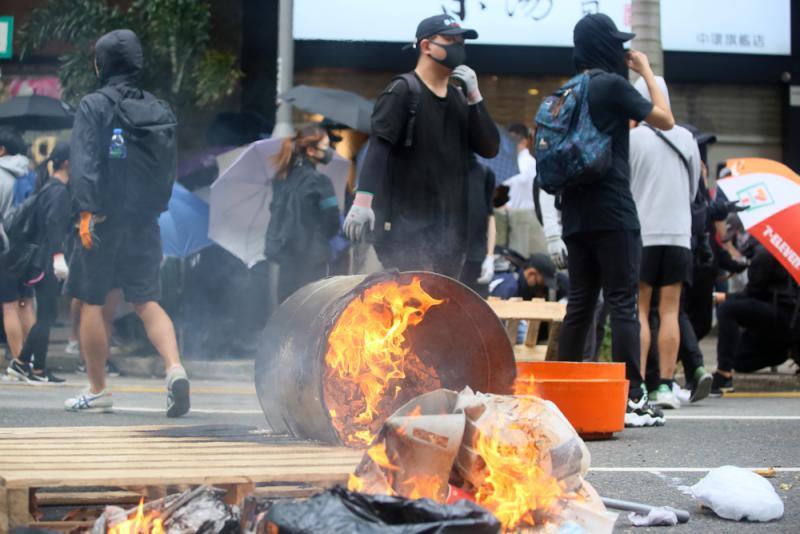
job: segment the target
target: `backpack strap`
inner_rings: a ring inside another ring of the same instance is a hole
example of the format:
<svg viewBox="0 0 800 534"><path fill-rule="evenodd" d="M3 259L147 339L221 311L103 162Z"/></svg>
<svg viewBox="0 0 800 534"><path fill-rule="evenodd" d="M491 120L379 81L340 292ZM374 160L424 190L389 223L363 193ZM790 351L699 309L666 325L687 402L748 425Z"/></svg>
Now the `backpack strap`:
<svg viewBox="0 0 800 534"><path fill-rule="evenodd" d="M690 183L691 183L692 177L691 167L686 157L660 130L645 122L641 123L652 131L661 139L678 155L687 171Z"/></svg>
<svg viewBox="0 0 800 534"><path fill-rule="evenodd" d="M412 146L413 142L413 135L416 118L419 107L422 88L419 80L413 71L401 74L395 77L396 80L403 80L407 85L409 92L407 103L407 119L404 146L407 148Z"/></svg>

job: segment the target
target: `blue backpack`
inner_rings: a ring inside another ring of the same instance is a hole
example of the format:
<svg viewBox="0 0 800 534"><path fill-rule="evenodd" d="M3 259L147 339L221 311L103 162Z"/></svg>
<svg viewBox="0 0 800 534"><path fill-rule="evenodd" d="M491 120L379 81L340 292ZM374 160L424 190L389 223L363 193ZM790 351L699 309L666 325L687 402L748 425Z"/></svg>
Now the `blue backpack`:
<svg viewBox="0 0 800 534"><path fill-rule="evenodd" d="M537 173L540 186L547 192L554 195L595 181L609 170L612 157L611 136L599 130L594 124L590 116L588 96L591 78L603 71L589 71L575 76L551 96L547 97L540 106L535 119L537 126L535 141L535 156L537 163Z"/></svg>

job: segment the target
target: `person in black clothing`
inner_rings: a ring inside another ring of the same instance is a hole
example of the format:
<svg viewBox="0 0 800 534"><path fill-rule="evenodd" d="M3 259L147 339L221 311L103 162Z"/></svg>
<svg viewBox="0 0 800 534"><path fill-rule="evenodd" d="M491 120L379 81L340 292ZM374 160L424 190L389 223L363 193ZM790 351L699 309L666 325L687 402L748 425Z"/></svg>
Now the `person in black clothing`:
<svg viewBox="0 0 800 534"><path fill-rule="evenodd" d="M467 166L469 174L468 181L469 193L467 246L466 259L459 280L484 298L489 296L489 284L492 280L494 273L495 222L493 212L493 203L496 181L494 171L480 164L473 153Z"/></svg>
<svg viewBox="0 0 800 534"><path fill-rule="evenodd" d="M411 81L402 78L394 79L378 98L372 116L372 133L369 150L359 179L359 188L345 221L345 233L351 240L358 241L374 230L375 249L384 267L402 270L428 270L458 278L463 265L467 248L468 178L467 163L472 152L487 158L495 157L499 149L499 133L483 102L475 72L465 65L465 39L477 39L477 32L462 28L448 14L425 18L418 26L415 45L420 54ZM465 92L448 82L450 77L463 84ZM410 119L410 110L415 97L418 101L415 115Z"/></svg>
<svg viewBox="0 0 800 534"><path fill-rule="evenodd" d="M66 185L69 180L68 172L70 145L60 140L56 145L47 161L44 173L48 174L38 193L35 210L34 221L36 232L35 243L39 245L42 257L52 259L45 262L45 270L40 280L34 285L36 297L36 322L28 334L18 358L12 360L7 373L30 383L61 383L65 381L54 375L45 367L49 344L50 330L57 317L57 303L60 292L59 281L66 279L69 271L63 255L63 244L71 219L71 197Z"/></svg>
<svg viewBox="0 0 800 534"><path fill-rule="evenodd" d="M644 54L631 50L626 53L622 43L633 38L633 34L618 31L613 21L604 14L593 14L580 19L574 30L574 62L578 72L596 69L604 71L592 77L588 93L590 114L595 126L612 136L612 161L609 171L591 184L565 191L562 197L563 237L567 245L570 283L567 312L560 337L559 354L561 360L581 361L586 338L590 328L601 288L610 313L612 336L612 353L615 361L626 363L626 374L630 384L626 426L647 426L664 424L663 414L649 405L643 388L639 349L640 345L637 299L641 250L640 226L630 187L629 150L629 120L646 121L659 129L670 130L675 122L669 107ZM646 81L652 103L643 98L623 76L626 66L640 74Z"/></svg>
<svg viewBox="0 0 800 534"><path fill-rule="evenodd" d="M320 124L310 124L298 130L294 137L285 139L280 152L274 156L272 162L276 169L276 176L273 182L273 199L270 207L271 217L267 231L265 247L267 258L279 264L278 298L281 303L298 289L312 282L327 277L330 252L329 239L336 235L340 227L338 202L331 179L316 170L316 165L330 163L334 154L327 131Z"/></svg>
<svg viewBox="0 0 800 534"><path fill-rule="evenodd" d="M144 59L140 41L134 32L123 29L110 32L99 39L95 47L95 68L101 89L83 97L76 112L71 141L70 170L70 187L80 215L79 233L81 244L71 262L67 289L70 296L82 300L80 335L80 344L90 384L88 389L65 401L65 409L74 412L111 411L113 404L111 393L106 387L106 363L109 351L108 335L103 315L104 305L112 289L119 288L142 321L150 341L164 360L166 371L167 417L180 417L190 410L190 383L181 362L173 322L160 305L160 269L163 252L158 221L161 208L154 199L153 184L168 184L170 176L148 176L148 183L134 173L140 168L149 169L144 158L150 155L132 151L112 158L113 126L120 123L118 104L109 94L122 102L135 103L135 107L151 121L165 117L166 104L152 100L136 84ZM171 166L177 156L169 139L150 132L139 137L140 141L157 140L158 146L147 146L148 151L160 150L159 159L164 166ZM121 182L118 174L111 172L112 164L130 174L125 182ZM131 140L131 149L137 145Z"/></svg>
<svg viewBox="0 0 800 534"><path fill-rule="evenodd" d="M797 350L798 306L798 290L797 285L783 266L768 250L758 244L748 270L748 282L743 293L729 295L717 309L718 329L717 354L718 366L713 378L711 393L716 395L733 390L733 371L744 372L754 372L762 368L780 365L788 359L790 350Z"/></svg>

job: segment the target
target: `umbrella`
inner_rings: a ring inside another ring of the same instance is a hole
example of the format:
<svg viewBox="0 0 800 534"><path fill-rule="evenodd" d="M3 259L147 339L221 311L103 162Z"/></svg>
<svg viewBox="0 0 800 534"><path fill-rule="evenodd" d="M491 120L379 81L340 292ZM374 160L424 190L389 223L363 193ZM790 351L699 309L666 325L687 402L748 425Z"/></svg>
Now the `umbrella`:
<svg viewBox="0 0 800 534"><path fill-rule="evenodd" d="M177 182L173 187L172 194L168 204L168 210L162 213L159 218L159 224L164 255L168 257L185 258L213 244L208 238L209 214L209 207L207 203L186 189Z"/></svg>
<svg viewBox="0 0 800 534"><path fill-rule="evenodd" d="M749 209L738 214L746 230L776 257L793 277L800 284L800 176L784 165L770 160L758 158L742 158L727 161L727 167L732 170L732 176L716 182L730 200L735 200Z"/></svg>
<svg viewBox="0 0 800 534"><path fill-rule="evenodd" d="M371 132L370 119L373 108L372 102L355 93L342 90L299 85L279 95L279 100L293 105L308 112L321 114L332 121L345 125L353 129L367 133Z"/></svg>
<svg viewBox="0 0 800 534"><path fill-rule="evenodd" d="M496 125L500 134L500 148L498 154L494 158L488 159L477 156L479 162L493 171L495 175L497 186L501 185L503 181L519 173L519 169L517 159L517 146L502 126Z"/></svg>
<svg viewBox="0 0 800 534"><path fill-rule="evenodd" d="M74 113L70 106L61 100L37 95L13 97L0 104L0 125L7 125L12 126L21 131L38 130L51 130L68 129L72 127Z"/></svg>
<svg viewBox="0 0 800 534"><path fill-rule="evenodd" d="M243 150L234 163L227 168L211 186L210 202L211 210L208 236L217 243L240 259L250 267L264 258L265 233L269 222L272 193L271 183L274 171L269 159L279 151L283 138L272 138L253 143ZM343 204L344 192L351 163L337 154L330 164L318 167L319 171L331 178L341 206Z"/></svg>

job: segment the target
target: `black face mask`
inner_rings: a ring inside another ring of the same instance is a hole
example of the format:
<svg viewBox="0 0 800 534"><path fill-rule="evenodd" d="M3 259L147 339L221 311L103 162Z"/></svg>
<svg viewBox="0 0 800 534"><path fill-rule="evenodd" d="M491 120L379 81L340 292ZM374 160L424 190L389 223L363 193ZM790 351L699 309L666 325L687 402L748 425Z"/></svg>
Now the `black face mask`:
<svg viewBox="0 0 800 534"><path fill-rule="evenodd" d="M317 164L323 165L327 165L333 160L335 151L329 147L324 149L317 148L317 150L323 153L322 157L318 158L315 157Z"/></svg>
<svg viewBox="0 0 800 534"><path fill-rule="evenodd" d="M431 41L431 44L439 47L445 50L446 54L445 58L441 60L434 58L436 57L431 56L436 62L452 70L458 66L464 64L466 60L466 52L464 43L454 43L447 45L445 45Z"/></svg>

